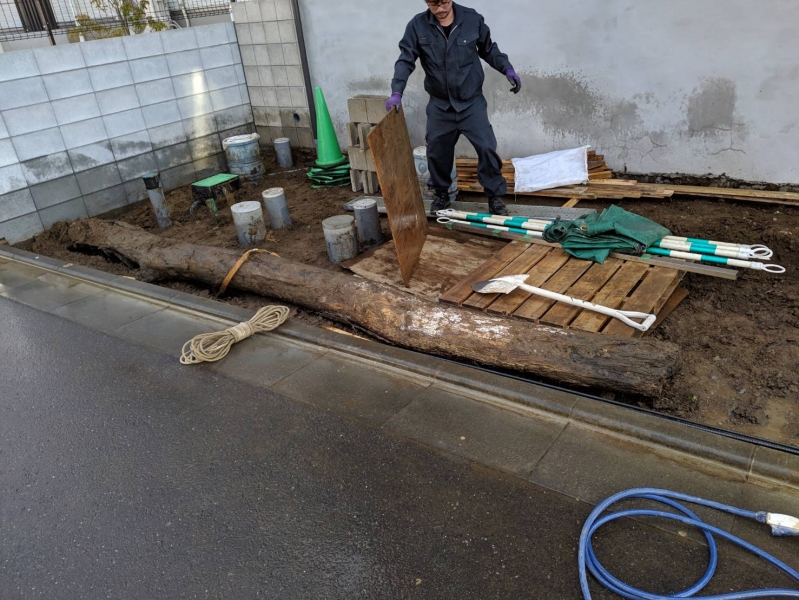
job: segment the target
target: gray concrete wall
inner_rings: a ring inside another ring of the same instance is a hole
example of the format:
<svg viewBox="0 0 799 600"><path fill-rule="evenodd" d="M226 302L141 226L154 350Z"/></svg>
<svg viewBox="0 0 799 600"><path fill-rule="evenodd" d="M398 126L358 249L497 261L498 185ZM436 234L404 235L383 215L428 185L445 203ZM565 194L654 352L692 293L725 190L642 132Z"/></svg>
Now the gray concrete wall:
<svg viewBox="0 0 799 600"><path fill-rule="evenodd" d="M291 0L248 0L232 3L232 10L256 126L263 145L268 145L276 139L286 137L291 141L292 147L314 148L314 138L294 15Z"/></svg>
<svg viewBox="0 0 799 600"><path fill-rule="evenodd" d="M12 243L29 238L57 222L101 214L146 197L141 175L160 170L165 189L173 189L226 169L221 139L254 131L253 119L233 24L229 23L0 54L0 235Z"/></svg>
<svg viewBox="0 0 799 600"><path fill-rule="evenodd" d="M796 99L799 95L799 38L795 31L799 16L799 3L789 0L672 0L666 3L649 0L568 0L561 2L473 0L465 3L483 13L499 45L522 75L524 90L516 97L508 92L509 84L498 72L488 72L485 90L501 154L507 158L589 144L605 155L612 168L640 172L723 173L741 179L799 184L799 163L795 160L799 129ZM363 0L354 3L323 0L300 0L313 82L323 87L343 144L347 114L346 98L359 93L389 94L397 44L409 19L426 8L422 0L392 3L381 0ZM414 142L423 144L426 98L418 70L411 82L405 101ZM472 148L463 144L459 152L466 155Z"/></svg>

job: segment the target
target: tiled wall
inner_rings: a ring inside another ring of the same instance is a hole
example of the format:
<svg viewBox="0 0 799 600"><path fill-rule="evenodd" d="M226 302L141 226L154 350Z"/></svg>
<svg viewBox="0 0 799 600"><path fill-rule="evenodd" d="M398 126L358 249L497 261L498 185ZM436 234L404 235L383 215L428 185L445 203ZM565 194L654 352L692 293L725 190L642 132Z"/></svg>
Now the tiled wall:
<svg viewBox="0 0 799 600"><path fill-rule="evenodd" d="M314 148L314 141L295 22L291 0L248 0L232 4L234 20L257 131L261 136L261 143L266 144L280 137L288 137L294 147Z"/></svg>
<svg viewBox="0 0 799 600"><path fill-rule="evenodd" d="M225 137L253 131L253 120L233 23L226 23L0 54L0 235L12 243L29 238L57 222L101 214L146 197L141 175L159 170L166 190L185 185L226 168L221 142Z"/></svg>

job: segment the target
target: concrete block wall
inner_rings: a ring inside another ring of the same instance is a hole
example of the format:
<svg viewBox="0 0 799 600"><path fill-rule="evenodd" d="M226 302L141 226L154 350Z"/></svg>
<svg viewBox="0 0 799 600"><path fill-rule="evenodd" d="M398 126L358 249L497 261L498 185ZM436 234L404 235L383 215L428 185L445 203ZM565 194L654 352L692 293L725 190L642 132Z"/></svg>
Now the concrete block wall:
<svg viewBox="0 0 799 600"><path fill-rule="evenodd" d="M147 197L140 176L158 170L167 191L227 169L221 142L226 137L254 131L254 122L233 23L227 23L0 54L0 235L12 243L30 238L57 222L98 215Z"/></svg>
<svg viewBox="0 0 799 600"><path fill-rule="evenodd" d="M246 79L254 114L255 124L264 146L280 136L289 138L293 147L314 148L314 141L294 14L290 0L249 0L231 4Z"/></svg>

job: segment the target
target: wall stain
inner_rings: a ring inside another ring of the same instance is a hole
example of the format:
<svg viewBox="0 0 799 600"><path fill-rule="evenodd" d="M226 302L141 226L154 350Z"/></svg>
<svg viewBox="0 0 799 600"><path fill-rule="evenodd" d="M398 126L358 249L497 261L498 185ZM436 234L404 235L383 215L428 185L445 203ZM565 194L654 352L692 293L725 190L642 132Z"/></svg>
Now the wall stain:
<svg viewBox="0 0 799 600"><path fill-rule="evenodd" d="M547 133L555 135L565 133L584 138L595 127L603 112L603 97L591 89L587 81L573 73L545 73L529 72L521 74L523 86L521 92L516 95L508 94L508 82L503 78L489 77L486 81L487 91L493 101L494 112L522 114L532 114L536 116Z"/></svg>
<svg viewBox="0 0 799 600"><path fill-rule="evenodd" d="M58 154L34 159L22 163L24 167L30 175L38 181L44 181L72 173L72 167L69 159L65 153Z"/></svg>
<svg viewBox="0 0 799 600"><path fill-rule="evenodd" d="M128 157L137 155L152 151L152 146L150 142L125 142L117 145L116 152L119 155L123 155Z"/></svg>
<svg viewBox="0 0 799 600"><path fill-rule="evenodd" d="M642 122L638 110L638 105L630 101L620 100L609 106L605 106L606 117L609 121L611 130L617 133L633 132L642 129Z"/></svg>
<svg viewBox="0 0 799 600"><path fill-rule="evenodd" d="M784 66L771 69L772 74L761 82L759 93L759 99L770 102L779 102L783 100L789 83L799 80L799 66Z"/></svg>
<svg viewBox="0 0 799 600"><path fill-rule="evenodd" d="M720 155L747 154L738 145L749 136L748 124L736 113L737 91L734 81L723 78L704 78L690 94L678 89L662 92L643 91L625 98L602 92L599 83L579 71L520 71L523 87L518 95L509 94L509 84L504 76L486 67L484 94L488 102L489 117L496 127L498 122L505 132L497 131L501 154L522 156L551 149L589 145L606 155L610 167L617 171L627 171L628 166L638 172L661 172L673 162L674 149L680 155L693 154L691 165L697 164L695 159L704 159L708 169L714 168L708 161ZM422 142L426 123L425 108L429 99L423 88L423 73L418 69L411 78L403 100L413 143ZM383 76L374 76L350 81L345 88L349 94L377 93L388 94L390 82ZM471 146L462 139L456 150L457 156L474 156ZM734 171L743 159L724 158L724 165ZM661 107L668 112L668 122L664 122Z"/></svg>
<svg viewBox="0 0 799 600"><path fill-rule="evenodd" d="M687 114L689 132L692 136L713 137L721 137L735 128L735 111L737 99L737 91L735 82L725 78L706 79L693 93L688 99Z"/></svg>
<svg viewBox="0 0 799 600"><path fill-rule="evenodd" d="M70 158L73 169L86 170L100 165L101 163L93 156L80 153L71 153Z"/></svg>
<svg viewBox="0 0 799 600"><path fill-rule="evenodd" d="M375 75L350 81L347 85L348 92L354 95L376 93L389 95L391 84L391 76Z"/></svg>

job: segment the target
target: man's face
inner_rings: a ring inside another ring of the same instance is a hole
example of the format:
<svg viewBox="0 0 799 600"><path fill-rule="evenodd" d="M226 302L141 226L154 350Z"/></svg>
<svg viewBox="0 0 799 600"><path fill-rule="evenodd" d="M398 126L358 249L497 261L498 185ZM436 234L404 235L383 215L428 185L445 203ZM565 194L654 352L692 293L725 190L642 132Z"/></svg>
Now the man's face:
<svg viewBox="0 0 799 600"><path fill-rule="evenodd" d="M453 9L452 0L427 0L426 2L429 9L439 21L446 21L450 16Z"/></svg>

